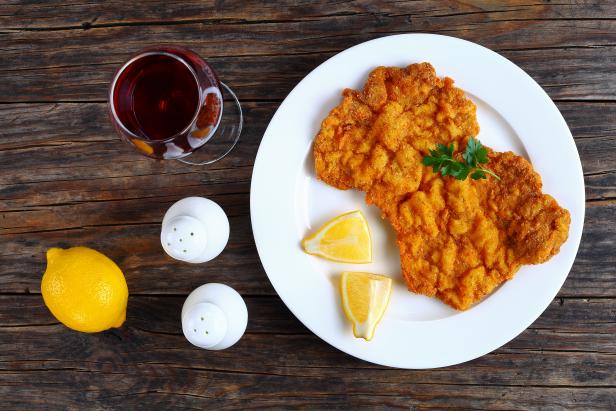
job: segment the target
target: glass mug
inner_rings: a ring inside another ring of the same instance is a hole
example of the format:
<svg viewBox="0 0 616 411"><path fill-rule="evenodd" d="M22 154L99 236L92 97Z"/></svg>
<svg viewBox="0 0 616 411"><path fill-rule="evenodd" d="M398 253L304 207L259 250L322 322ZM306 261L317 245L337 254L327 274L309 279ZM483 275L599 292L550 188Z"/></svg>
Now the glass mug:
<svg viewBox="0 0 616 411"><path fill-rule="evenodd" d="M124 140L142 154L155 159L177 159L188 164L200 165L209 164L221 159L233 149L240 136L243 122L241 106L237 98L230 88L219 80L212 67L191 50L179 47L157 47L143 50L126 62L116 73L109 89L109 107L111 119L117 131ZM188 161L184 158L192 154L199 150L199 162Z"/></svg>

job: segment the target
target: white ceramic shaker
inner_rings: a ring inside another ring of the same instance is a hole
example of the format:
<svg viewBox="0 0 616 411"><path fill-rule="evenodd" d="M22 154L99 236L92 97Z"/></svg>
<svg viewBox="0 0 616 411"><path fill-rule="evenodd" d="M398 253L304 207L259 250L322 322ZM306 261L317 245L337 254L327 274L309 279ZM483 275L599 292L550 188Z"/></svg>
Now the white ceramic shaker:
<svg viewBox="0 0 616 411"><path fill-rule="evenodd" d="M228 219L223 209L216 203L208 199L200 197L188 197L174 203L168 210L163 219L161 233L161 243L166 253L175 259L191 263L201 263L209 261L220 254L228 242L230 229Z"/></svg>
<svg viewBox="0 0 616 411"><path fill-rule="evenodd" d="M246 304L240 295L232 288L223 284L215 283L210 283L201 286L194 290L187 298L183 306L181 315L183 332L188 341L198 347L210 350L220 350L228 348L237 342L244 333L247 325L248 315Z"/></svg>

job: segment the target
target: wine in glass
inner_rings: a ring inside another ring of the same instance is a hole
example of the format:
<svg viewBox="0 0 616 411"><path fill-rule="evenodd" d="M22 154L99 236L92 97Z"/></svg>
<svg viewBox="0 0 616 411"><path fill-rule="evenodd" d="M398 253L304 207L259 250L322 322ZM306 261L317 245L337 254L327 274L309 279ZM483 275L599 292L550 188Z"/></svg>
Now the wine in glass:
<svg viewBox="0 0 616 411"><path fill-rule="evenodd" d="M121 137L142 154L157 159L178 159L186 163L198 165L209 164L221 159L232 150L240 136L243 120L240 103L232 90L219 80L212 67L195 53L187 49L178 47L162 47L143 50L128 61L117 72L109 90L109 103L111 119ZM186 157L198 151L198 159L189 162Z"/></svg>

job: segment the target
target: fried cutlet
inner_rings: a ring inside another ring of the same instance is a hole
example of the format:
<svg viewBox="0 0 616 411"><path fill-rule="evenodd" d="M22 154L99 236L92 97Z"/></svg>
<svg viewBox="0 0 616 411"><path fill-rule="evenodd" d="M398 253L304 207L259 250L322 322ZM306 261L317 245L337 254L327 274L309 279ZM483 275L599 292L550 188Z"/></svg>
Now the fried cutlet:
<svg viewBox="0 0 616 411"><path fill-rule="evenodd" d="M489 150L489 168L501 177L501 181L491 178L480 180L458 180L435 173L420 161L437 143L454 144L457 152L466 146L468 139L479 132L475 106L449 78L439 79L430 63L412 64L406 68L380 67L372 71L362 91L347 89L343 91L343 100L325 119L315 140L313 149L317 176L326 183L341 189L358 189L366 192L366 202L377 205L396 231L403 275L410 291L437 297L454 308L462 310L469 308L503 282L511 278L522 264L539 264L555 255L568 236L570 216L551 196L542 193L541 179L527 160L510 152L500 153Z"/></svg>

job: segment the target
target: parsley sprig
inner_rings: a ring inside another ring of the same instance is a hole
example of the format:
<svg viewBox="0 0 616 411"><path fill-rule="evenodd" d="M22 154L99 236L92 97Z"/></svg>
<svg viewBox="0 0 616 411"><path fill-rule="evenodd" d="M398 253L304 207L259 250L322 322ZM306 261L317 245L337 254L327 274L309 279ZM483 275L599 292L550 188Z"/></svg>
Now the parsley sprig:
<svg viewBox="0 0 616 411"><path fill-rule="evenodd" d="M426 155L423 159L421 163L427 166L432 166L434 172L440 172L444 176L452 176L459 180L465 180L470 175L473 180L486 179L488 174L500 181L500 177L491 171L481 166L481 164L486 164L489 162L487 149L481 145L478 139L471 137L462 156L463 161L459 161L454 158L454 144L447 146L438 143L436 150L430 150L430 155Z"/></svg>

